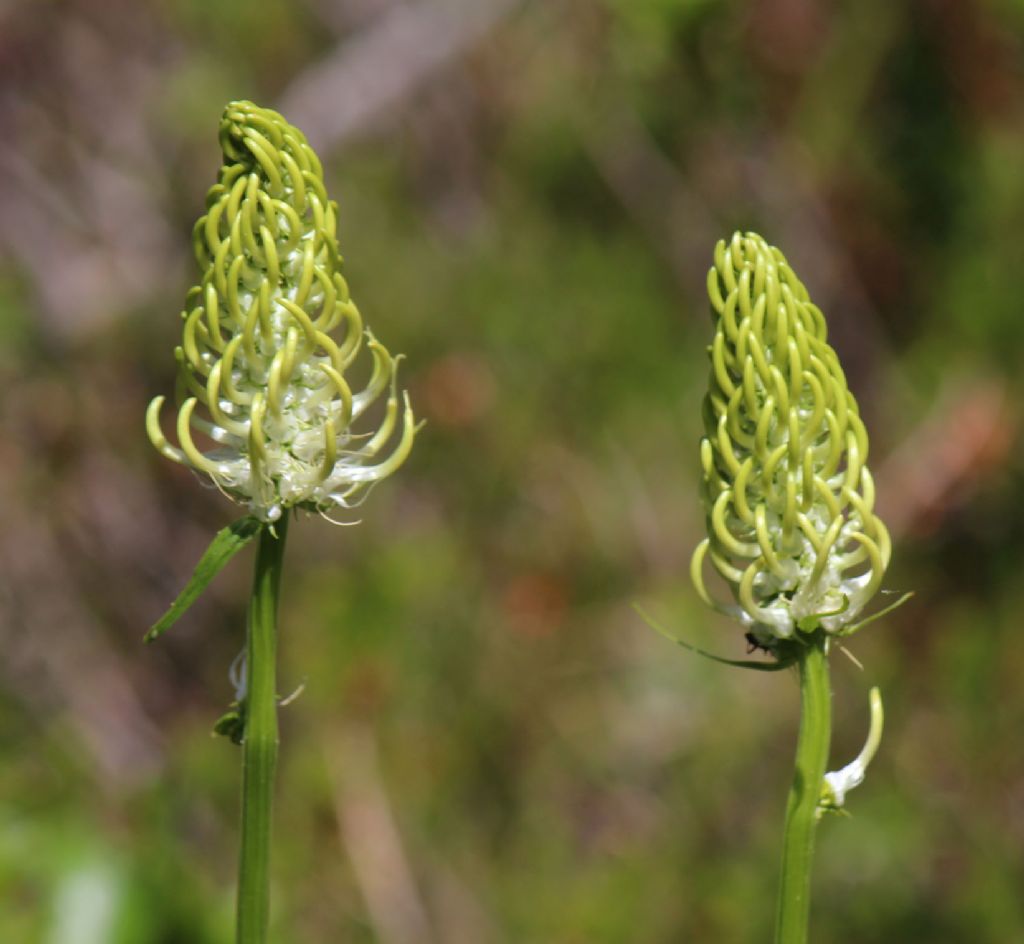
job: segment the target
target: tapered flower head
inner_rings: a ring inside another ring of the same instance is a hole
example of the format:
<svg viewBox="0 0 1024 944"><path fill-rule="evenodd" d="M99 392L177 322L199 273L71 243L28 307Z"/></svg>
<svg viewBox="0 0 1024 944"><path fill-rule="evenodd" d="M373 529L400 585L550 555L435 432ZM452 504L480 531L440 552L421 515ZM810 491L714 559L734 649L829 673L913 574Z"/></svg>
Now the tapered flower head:
<svg viewBox="0 0 1024 944"><path fill-rule="evenodd" d="M407 395L400 407L396 383L397 360L366 330L342 273L336 234L337 205L326 197L321 164L302 133L275 112L246 102L233 102L225 110L219 130L224 162L192 237L202 279L187 295L181 344L177 349L177 447L162 434L158 417L165 397L154 398L147 413L147 432L164 456L208 475L220 489L266 522L276 520L285 509L297 506L325 513L356 504L372 484L394 472L408 456L417 429ZM359 431L359 420L384 393L388 396L382 419L377 427ZM355 393L350 385L351 369L362 351L368 351L368 381ZM196 431L210 444L202 448L193 436Z"/></svg>
<svg viewBox="0 0 1024 944"><path fill-rule="evenodd" d="M706 557L732 590L736 605L721 607L744 623L759 642L769 644L820 627L831 633L850 631L857 615L879 588L892 551L887 530L873 512L875 489L867 464L868 437L835 352L827 342L826 320L780 252L755 233L735 234L729 243L719 241L707 282L715 325L701 452L708 536L695 551L691 571L700 595L714 605L702 579Z"/></svg>

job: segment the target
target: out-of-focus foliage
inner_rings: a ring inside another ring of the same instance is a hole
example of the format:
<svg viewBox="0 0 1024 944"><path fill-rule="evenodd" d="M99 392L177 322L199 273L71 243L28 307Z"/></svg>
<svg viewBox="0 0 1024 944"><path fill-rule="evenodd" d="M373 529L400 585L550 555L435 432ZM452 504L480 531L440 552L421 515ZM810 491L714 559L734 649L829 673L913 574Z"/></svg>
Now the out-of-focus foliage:
<svg viewBox="0 0 1024 944"><path fill-rule="evenodd" d="M687 555L701 533L697 447L710 325L702 285L715 239L752 228L783 248L823 310L870 432L881 512L895 538L889 587L918 590L916 600L851 643L864 673L836 654L836 766L848 760L863 739L868 685L880 683L888 705L886 740L846 819L821 829L813 915L815 940L1002 943L1024 938L1024 632L1024 463L1019 436L1024 321L1018 287L1024 214L1024 14L1019 3L973 0L856 3L581 0L311 0L244 3L13 0L0 11L0 487L0 926L4 940L64 944L211 944L230 935L239 755L208 730L232 696L226 670L242 643L247 566L239 559L159 649L143 649L140 635L176 593L206 543L238 510L151 451L141 426L146 402L168 386L181 296L194 279L188 233L217 170L216 121L226 101L244 97L283 110L324 157L350 283L366 317L408 358L406 380L428 423L403 474L382 486L355 530L299 520L289 550L283 603L282 696L304 682L304 694L283 710L283 756L276 824L275 921L279 941L403 944L763 942L770 926L783 805L795 736L796 686L791 678L730 671L688 655L645 627L629 606L637 599L695 644L742 656L742 635L698 604L686 578Z"/></svg>

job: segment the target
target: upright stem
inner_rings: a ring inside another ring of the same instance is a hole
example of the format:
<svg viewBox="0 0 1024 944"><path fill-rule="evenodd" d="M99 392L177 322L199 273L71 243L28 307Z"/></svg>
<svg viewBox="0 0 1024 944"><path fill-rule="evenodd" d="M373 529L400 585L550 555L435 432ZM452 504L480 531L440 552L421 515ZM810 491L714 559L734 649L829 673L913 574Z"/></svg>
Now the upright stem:
<svg viewBox="0 0 1024 944"><path fill-rule="evenodd" d="M801 718L795 764L795 775L787 803L776 927L776 944L806 944L808 937L811 868L821 789L828 759L831 725L831 698L825 635L820 630L801 651L799 658L801 701Z"/></svg>
<svg viewBox="0 0 1024 944"><path fill-rule="evenodd" d="M265 526L260 532L247 630L246 691L244 703L243 782L241 845L237 905L237 944L266 944L269 919L269 866L273 788L278 746L276 690L276 623L278 594L288 521L286 511L273 527Z"/></svg>

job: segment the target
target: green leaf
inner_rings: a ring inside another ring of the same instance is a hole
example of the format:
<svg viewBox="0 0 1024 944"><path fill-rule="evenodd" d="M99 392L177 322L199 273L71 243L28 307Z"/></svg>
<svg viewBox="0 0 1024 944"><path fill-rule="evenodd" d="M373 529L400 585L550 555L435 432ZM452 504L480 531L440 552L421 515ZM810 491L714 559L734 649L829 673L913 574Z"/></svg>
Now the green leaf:
<svg viewBox="0 0 1024 944"><path fill-rule="evenodd" d="M179 619L226 564L260 532L264 525L257 517L247 516L235 522L218 532L198 563L189 581L164 615L150 629L143 638L146 643L153 642Z"/></svg>
<svg viewBox="0 0 1024 944"><path fill-rule="evenodd" d="M716 655L708 652L682 640L673 635L639 606L634 603L633 608L644 621L653 629L661 635L678 645L705 658L718 663L735 667L759 671L779 671L789 667L795 663L795 657L789 657L772 662L764 662L752 660L735 660Z"/></svg>
<svg viewBox="0 0 1024 944"><path fill-rule="evenodd" d="M913 590L905 593L894 602L881 610L857 622L846 627L839 635L845 637L851 635L860 629L887 615L910 600L915 594ZM885 593L890 591L882 591Z"/></svg>
<svg viewBox="0 0 1024 944"><path fill-rule="evenodd" d="M232 707L215 722L212 733L229 738L235 745L241 745L244 739L245 721L244 706L237 703L232 703Z"/></svg>

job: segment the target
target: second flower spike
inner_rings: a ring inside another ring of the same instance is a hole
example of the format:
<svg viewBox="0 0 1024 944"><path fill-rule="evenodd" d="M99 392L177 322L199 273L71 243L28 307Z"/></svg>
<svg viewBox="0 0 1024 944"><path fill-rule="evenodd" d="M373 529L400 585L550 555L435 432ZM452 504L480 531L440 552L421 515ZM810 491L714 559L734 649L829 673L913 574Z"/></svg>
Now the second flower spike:
<svg viewBox="0 0 1024 944"><path fill-rule="evenodd" d="M165 397L156 397L147 413L147 432L163 455L207 475L228 496L245 504L261 520L274 521L290 506L323 512L354 507L372 484L397 470L411 450L417 426L406 394L399 400L396 378L398 361L366 330L343 277L336 235L336 204L327 198L320 162L303 134L274 111L242 101L229 104L220 123L220 141L224 159L218 182L209 190L206 213L195 226L193 241L202 277L186 298L182 342L175 352L178 361L176 447L163 435L159 420ZM360 390L350 386L350 369L363 349L369 351L368 379ZM380 423L361 431L359 422L370 406L386 394L386 405ZM195 441L197 432L208 445Z"/></svg>
<svg viewBox="0 0 1024 944"><path fill-rule="evenodd" d="M843 633L879 588L890 558L889 534L874 512L875 487L867 466L868 438L835 351L828 343L825 318L780 252L755 233L735 234L729 242L719 241L707 282L716 332L710 349L711 373L704 408L705 438L700 442L708 536L696 549L691 570L699 593L713 605L702 575L707 558L733 591L736 604L722 607L745 624L758 642L773 649L775 641L821 627L830 633Z"/></svg>

